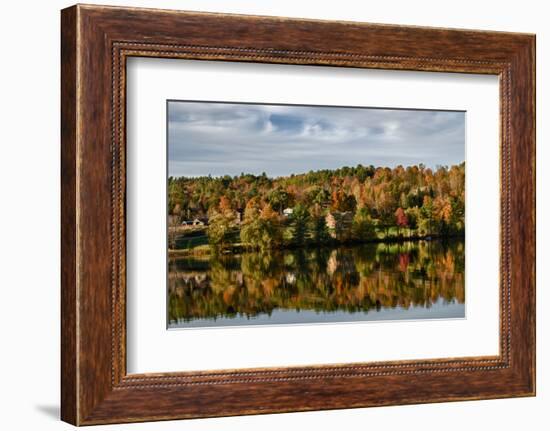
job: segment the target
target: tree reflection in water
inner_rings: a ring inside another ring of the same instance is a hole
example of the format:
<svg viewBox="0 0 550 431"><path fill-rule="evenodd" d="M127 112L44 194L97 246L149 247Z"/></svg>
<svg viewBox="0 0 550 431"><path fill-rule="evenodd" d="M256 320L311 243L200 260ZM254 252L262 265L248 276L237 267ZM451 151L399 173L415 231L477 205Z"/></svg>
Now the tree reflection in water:
<svg viewBox="0 0 550 431"><path fill-rule="evenodd" d="M267 253L254 252L237 255L215 255L208 258L178 258L169 260L169 325L176 326L198 319L241 319L243 324L251 323L249 319L271 316L274 310L300 311L307 310L319 313L364 313L385 308L399 308L404 311L419 307L428 308L437 302L465 304L464 274L464 241L430 241L369 244L346 247L310 249L280 250Z"/></svg>

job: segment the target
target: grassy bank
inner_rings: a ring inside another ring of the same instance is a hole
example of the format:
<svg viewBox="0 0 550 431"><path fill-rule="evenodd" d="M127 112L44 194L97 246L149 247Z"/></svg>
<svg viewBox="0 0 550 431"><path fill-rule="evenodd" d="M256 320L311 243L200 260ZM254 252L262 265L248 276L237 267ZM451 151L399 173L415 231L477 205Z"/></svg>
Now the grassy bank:
<svg viewBox="0 0 550 431"><path fill-rule="evenodd" d="M363 240L333 241L315 243L311 242L301 245L289 244L278 247L273 250L291 250L303 248L305 249L309 248L350 246L366 244L387 243L401 243L413 241L425 241L464 238L464 234L446 235L447 236L430 234L431 235L389 236L372 238ZM168 252L170 258L185 257L206 257L215 253L224 254L241 254L245 252L259 251L261 248L241 243L235 243L221 247L215 248L207 244L198 246L193 248L177 249L169 249Z"/></svg>

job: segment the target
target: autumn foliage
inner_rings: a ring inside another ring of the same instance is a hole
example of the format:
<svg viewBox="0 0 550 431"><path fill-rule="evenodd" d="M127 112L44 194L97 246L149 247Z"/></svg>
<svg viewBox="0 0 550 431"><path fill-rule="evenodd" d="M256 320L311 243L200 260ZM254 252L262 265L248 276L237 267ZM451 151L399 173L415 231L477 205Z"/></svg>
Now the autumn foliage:
<svg viewBox="0 0 550 431"><path fill-rule="evenodd" d="M358 242L397 237L414 237L463 235L465 228L464 220L465 206L465 163L449 167L427 168L423 165L391 168L359 165L332 170L321 170L270 179L266 174L257 175L247 174L220 177L168 178L169 213L177 225L204 218L210 244L226 246L230 242L263 249L329 242Z"/></svg>

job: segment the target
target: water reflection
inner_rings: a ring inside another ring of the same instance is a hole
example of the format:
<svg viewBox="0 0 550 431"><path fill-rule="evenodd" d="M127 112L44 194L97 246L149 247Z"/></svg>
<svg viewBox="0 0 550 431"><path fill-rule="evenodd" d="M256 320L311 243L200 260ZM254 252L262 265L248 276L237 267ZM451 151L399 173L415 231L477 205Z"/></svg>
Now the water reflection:
<svg viewBox="0 0 550 431"><path fill-rule="evenodd" d="M240 255L212 256L208 258L187 258L169 259L169 327L187 327L322 322L448 317L464 317L464 241L422 241L395 244L370 244L347 247L274 251L270 253L247 253Z"/></svg>

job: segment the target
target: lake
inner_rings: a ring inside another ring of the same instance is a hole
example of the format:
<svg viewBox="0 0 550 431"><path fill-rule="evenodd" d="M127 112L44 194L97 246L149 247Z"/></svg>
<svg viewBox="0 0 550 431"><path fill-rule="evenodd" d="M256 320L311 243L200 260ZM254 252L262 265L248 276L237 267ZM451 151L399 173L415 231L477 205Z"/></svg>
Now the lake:
<svg viewBox="0 0 550 431"><path fill-rule="evenodd" d="M169 259L168 292L168 328L224 327L229 326L294 324L448 318L465 318L464 240L443 241L417 241L303 249L275 250L267 253L253 252L236 255L217 255L201 257L181 257Z"/></svg>

